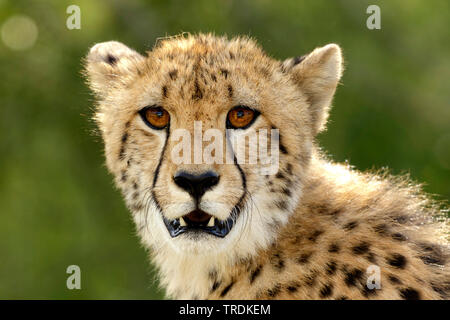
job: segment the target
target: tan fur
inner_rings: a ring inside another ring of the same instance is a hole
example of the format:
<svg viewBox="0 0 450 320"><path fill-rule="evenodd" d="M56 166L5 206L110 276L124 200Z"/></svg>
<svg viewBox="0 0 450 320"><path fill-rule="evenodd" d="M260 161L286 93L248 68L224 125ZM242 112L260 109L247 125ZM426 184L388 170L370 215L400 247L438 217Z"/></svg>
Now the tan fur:
<svg viewBox="0 0 450 320"><path fill-rule="evenodd" d="M448 264L448 223L435 221L441 212L409 181L382 175L360 173L348 167L332 163L321 155L315 143L315 135L324 129L333 95L342 73L341 49L335 43L319 48L302 58L289 59L281 63L267 56L250 38L227 39L208 35L162 39L145 57L117 42L102 43L93 47L87 57L86 71L90 85L98 98L96 117L105 143L106 162L124 196L136 224L138 233L160 271L161 284L169 297L193 299L408 299L412 298L433 299L448 298L450 287ZM277 174L266 176L257 173L258 165L242 164L244 179L235 164L218 164L174 165L170 151L176 144L167 137L175 128L184 128L193 133L193 121L202 121L203 129L216 128L225 132L226 112L236 105L247 105L262 112L253 125L255 130L276 128L280 130L280 168ZM199 208L224 221L242 197L242 210L231 232L224 239L208 235L170 237L162 221L162 215L170 219L177 218L196 208L188 194L175 186L172 177L180 168L194 172L214 170L220 174L220 184L203 195ZM170 131L154 130L146 126L137 112L149 104L163 106L170 114ZM367 267L377 265L381 272L381 290L367 290Z"/></svg>

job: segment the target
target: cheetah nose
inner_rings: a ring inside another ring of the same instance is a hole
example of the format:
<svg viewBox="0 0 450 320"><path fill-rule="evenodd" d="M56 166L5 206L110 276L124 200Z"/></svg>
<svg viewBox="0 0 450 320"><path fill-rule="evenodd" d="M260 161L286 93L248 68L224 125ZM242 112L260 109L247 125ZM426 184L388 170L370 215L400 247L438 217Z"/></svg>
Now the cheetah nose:
<svg viewBox="0 0 450 320"><path fill-rule="evenodd" d="M218 184L219 180L219 175L213 171L209 171L199 174L193 174L183 171L182 171L175 174L173 179L176 185L190 194L192 197L198 201L203 195L207 191L211 189Z"/></svg>

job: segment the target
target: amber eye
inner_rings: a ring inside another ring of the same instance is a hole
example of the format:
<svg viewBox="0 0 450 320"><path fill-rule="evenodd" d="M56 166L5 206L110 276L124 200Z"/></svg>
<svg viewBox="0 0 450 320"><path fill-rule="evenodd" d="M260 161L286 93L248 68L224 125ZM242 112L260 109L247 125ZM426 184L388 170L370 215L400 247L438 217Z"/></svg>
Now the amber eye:
<svg viewBox="0 0 450 320"><path fill-rule="evenodd" d="M259 114L259 112L248 107L244 106L236 106L228 112L227 119L227 127L235 129L242 129L246 128L253 123L253 122Z"/></svg>
<svg viewBox="0 0 450 320"><path fill-rule="evenodd" d="M146 124L155 129L161 129L165 128L168 124L170 119L170 116L168 112L163 108L159 106L148 106L150 107L146 107L139 111L139 113Z"/></svg>

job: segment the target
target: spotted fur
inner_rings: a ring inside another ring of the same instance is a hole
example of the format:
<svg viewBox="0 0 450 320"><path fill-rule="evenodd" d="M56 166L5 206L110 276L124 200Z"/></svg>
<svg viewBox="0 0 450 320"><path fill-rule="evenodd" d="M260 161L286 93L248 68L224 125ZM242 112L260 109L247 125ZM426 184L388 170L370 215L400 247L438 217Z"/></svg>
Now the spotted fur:
<svg viewBox="0 0 450 320"><path fill-rule="evenodd" d="M340 48L334 44L316 49L307 55L280 62L268 57L254 41L245 37L230 39L208 35L188 35L160 40L153 49L144 56L118 42L100 43L91 48L86 60L86 75L98 101L95 118L101 131L105 146L106 163L123 195L135 221L138 233L160 272L160 283L170 298L194 299L448 299L450 290L448 259L448 225L438 208L414 185L405 178L394 178L385 174L361 173L348 166L334 163L321 154L314 138L324 129L333 96L342 73L342 57ZM261 115L252 126L256 129L278 128L280 133L280 165L277 174L266 176L256 173L255 165L220 164L176 165L170 159L174 143L170 138L175 128L184 128L192 132L195 119L203 121L203 129L218 128L225 131L225 115L234 105L248 105L260 111ZM193 203L188 194L174 185L172 176L179 169L198 171L213 170L220 173L220 184L203 196L200 206L218 219L225 220L232 214L239 214L234 227L225 238L204 235L170 238L161 218L174 219L193 209ZM152 130L138 116L138 110L151 105L163 106L171 115L170 125L165 130ZM381 273L381 289L368 289L367 267L377 265Z"/></svg>

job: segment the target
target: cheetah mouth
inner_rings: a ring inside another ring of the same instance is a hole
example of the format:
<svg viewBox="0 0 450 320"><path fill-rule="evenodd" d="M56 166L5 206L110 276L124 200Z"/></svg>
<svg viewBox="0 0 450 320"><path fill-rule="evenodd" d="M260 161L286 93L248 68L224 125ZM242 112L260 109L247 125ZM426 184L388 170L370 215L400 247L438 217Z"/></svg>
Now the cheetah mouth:
<svg viewBox="0 0 450 320"><path fill-rule="evenodd" d="M163 216L164 223L172 238L179 236L181 234L189 232L203 232L222 238L226 236L231 230L235 223L235 215L232 214L228 219L222 221L207 213L199 209L197 209L179 218L173 219L170 220Z"/></svg>

